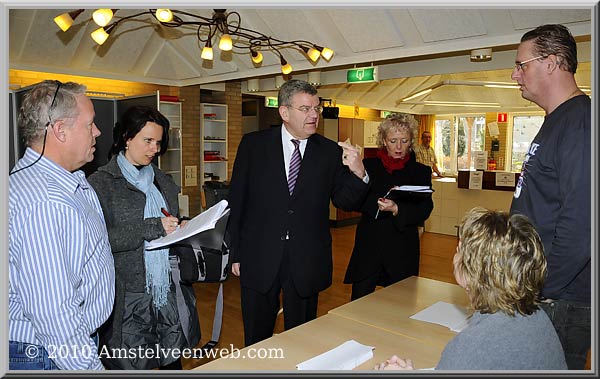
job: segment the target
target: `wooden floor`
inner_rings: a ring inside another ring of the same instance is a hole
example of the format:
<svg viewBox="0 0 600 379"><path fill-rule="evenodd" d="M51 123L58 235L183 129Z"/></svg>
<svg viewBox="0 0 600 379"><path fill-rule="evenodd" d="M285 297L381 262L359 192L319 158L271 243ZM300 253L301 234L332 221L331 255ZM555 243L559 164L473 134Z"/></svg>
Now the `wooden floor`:
<svg viewBox="0 0 600 379"><path fill-rule="evenodd" d="M351 285L343 284L343 279L354 243L355 225L331 229L333 241L333 283L331 287L319 294L318 316L324 315L332 309L349 302L351 290ZM455 283L452 271L452 259L458 242L456 237L426 232L422 234L421 243L420 276L448 282ZM237 348L244 348L243 333L243 327L240 302L240 287L238 278L231 275L224 284L224 306L222 330L218 347L231 349L231 345ZM214 303L218 288L218 284L208 283L198 283L194 285L197 299L202 333L201 346L210 339L212 328L212 321L214 314ZM208 359L183 359L183 369L191 369L209 361ZM279 316L274 333L283 332L283 318Z"/></svg>

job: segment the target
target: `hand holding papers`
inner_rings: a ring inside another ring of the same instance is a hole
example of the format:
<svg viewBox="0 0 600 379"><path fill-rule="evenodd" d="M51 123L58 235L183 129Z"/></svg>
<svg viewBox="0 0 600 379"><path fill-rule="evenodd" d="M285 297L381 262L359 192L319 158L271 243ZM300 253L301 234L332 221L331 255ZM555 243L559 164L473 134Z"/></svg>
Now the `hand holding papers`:
<svg viewBox="0 0 600 379"><path fill-rule="evenodd" d="M448 327L451 330L455 332L461 332L468 324L469 313L465 307L440 301L410 317L412 319L433 323Z"/></svg>
<svg viewBox="0 0 600 379"><path fill-rule="evenodd" d="M404 186L395 186L390 189L383 198L392 200L397 203L401 200L417 199L430 196L434 190L428 186L402 185ZM378 210L375 217L377 219L379 215L379 210Z"/></svg>
<svg viewBox="0 0 600 379"><path fill-rule="evenodd" d="M373 358L373 351L374 347L361 344L353 340L349 340L335 348L296 365L298 370L351 370L355 368L368 360Z"/></svg>
<svg viewBox="0 0 600 379"><path fill-rule="evenodd" d="M365 177L366 173L364 166L362 162L361 154L362 148L358 145L351 145L349 137L346 141L337 143L343 149L342 158L342 164L348 166L351 172L352 172L360 178L362 179Z"/></svg>
<svg viewBox="0 0 600 379"><path fill-rule="evenodd" d="M154 240L148 243L147 248L150 249L154 249L173 244L204 231L213 229L219 220L229 211L227 209L228 203L225 199L221 201L187 222L184 227L179 227L176 231L163 237Z"/></svg>

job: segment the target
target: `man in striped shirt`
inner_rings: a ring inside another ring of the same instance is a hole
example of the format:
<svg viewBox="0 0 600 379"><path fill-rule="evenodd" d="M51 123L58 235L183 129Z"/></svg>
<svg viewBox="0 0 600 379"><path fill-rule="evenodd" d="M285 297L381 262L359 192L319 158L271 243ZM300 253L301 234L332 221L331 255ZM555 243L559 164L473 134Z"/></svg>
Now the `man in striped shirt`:
<svg viewBox="0 0 600 379"><path fill-rule="evenodd" d="M96 331L111 314L114 296L114 265L106 228L98 198L79 167L93 160L96 138L101 134L94 122L95 113L92 103L85 93L87 87L74 83L62 83L55 81L45 81L33 87L24 98L19 114L18 125L27 147L25 154L17 163L9 178L9 370L99 370L104 369L98 357Z"/></svg>
<svg viewBox="0 0 600 379"><path fill-rule="evenodd" d="M415 146L415 153L417 162L421 163L430 167L437 177L443 177L439 170L437 166L437 160L435 154L435 152L431 146L431 133L428 131L423 131L421 138L422 144Z"/></svg>

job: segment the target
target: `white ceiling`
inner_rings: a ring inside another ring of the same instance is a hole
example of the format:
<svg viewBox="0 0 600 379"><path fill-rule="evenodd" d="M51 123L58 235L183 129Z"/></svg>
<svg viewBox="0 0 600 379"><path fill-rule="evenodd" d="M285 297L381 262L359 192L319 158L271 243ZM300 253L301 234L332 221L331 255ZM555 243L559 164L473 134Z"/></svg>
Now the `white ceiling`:
<svg viewBox="0 0 600 379"><path fill-rule="evenodd" d="M321 70L320 95L342 104L416 113L436 113L452 111L451 107L434 107L416 103L426 100L491 102L501 104L503 111L539 109L521 99L519 89L492 89L480 86L446 84L432 91L429 95L413 100L411 104L399 103L400 99L438 82L467 81L512 82L510 75L514 62L515 48L524 32L544 23L564 23L578 39L580 67L577 78L580 85L591 86L591 8L577 9L515 9L482 9L403 9L399 8L351 9L234 9L240 13L243 26L284 40L303 39L334 49L336 55L328 62L322 59L315 64L310 62L298 51L288 49L282 52L294 68L293 78L305 78L308 71ZM87 22L93 10L86 10L65 34L54 24L53 17L70 9L9 9L9 68L98 77L179 86L196 84L209 85L235 79L260 78L261 95L275 94L275 76L280 74L279 59L266 51L262 65L257 68L251 62L248 54L221 54L215 45L215 60L207 64L199 58L202 44L197 41L195 29L161 27L148 16L119 24L104 45L98 47L88 35L98 26ZM347 85L345 81L345 69L360 66L379 65L379 83ZM491 47L495 53L491 62L469 63L468 52L472 49ZM212 9L185 9L189 12L211 18ZM115 19L136 13L139 9L122 9L117 12Z"/></svg>

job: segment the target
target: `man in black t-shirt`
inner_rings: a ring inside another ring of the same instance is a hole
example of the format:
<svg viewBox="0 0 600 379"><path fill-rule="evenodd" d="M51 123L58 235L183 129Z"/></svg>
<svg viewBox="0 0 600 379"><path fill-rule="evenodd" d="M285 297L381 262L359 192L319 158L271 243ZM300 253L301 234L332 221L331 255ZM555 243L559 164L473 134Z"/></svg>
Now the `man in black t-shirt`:
<svg viewBox="0 0 600 379"><path fill-rule="evenodd" d="M562 344L569 369L584 369L588 350L591 344L590 324L591 310L591 241L590 237L591 219L591 156L591 99L577 87L574 75L577 67L577 49L575 40L567 28L561 25L544 25L524 34L519 45L512 77L520 86L523 98L534 102L545 110L546 115L543 125L530 145L514 195L510 213L520 213L529 217L534 224L543 242L547 264L547 275L542 293L542 306L554 324Z"/></svg>

